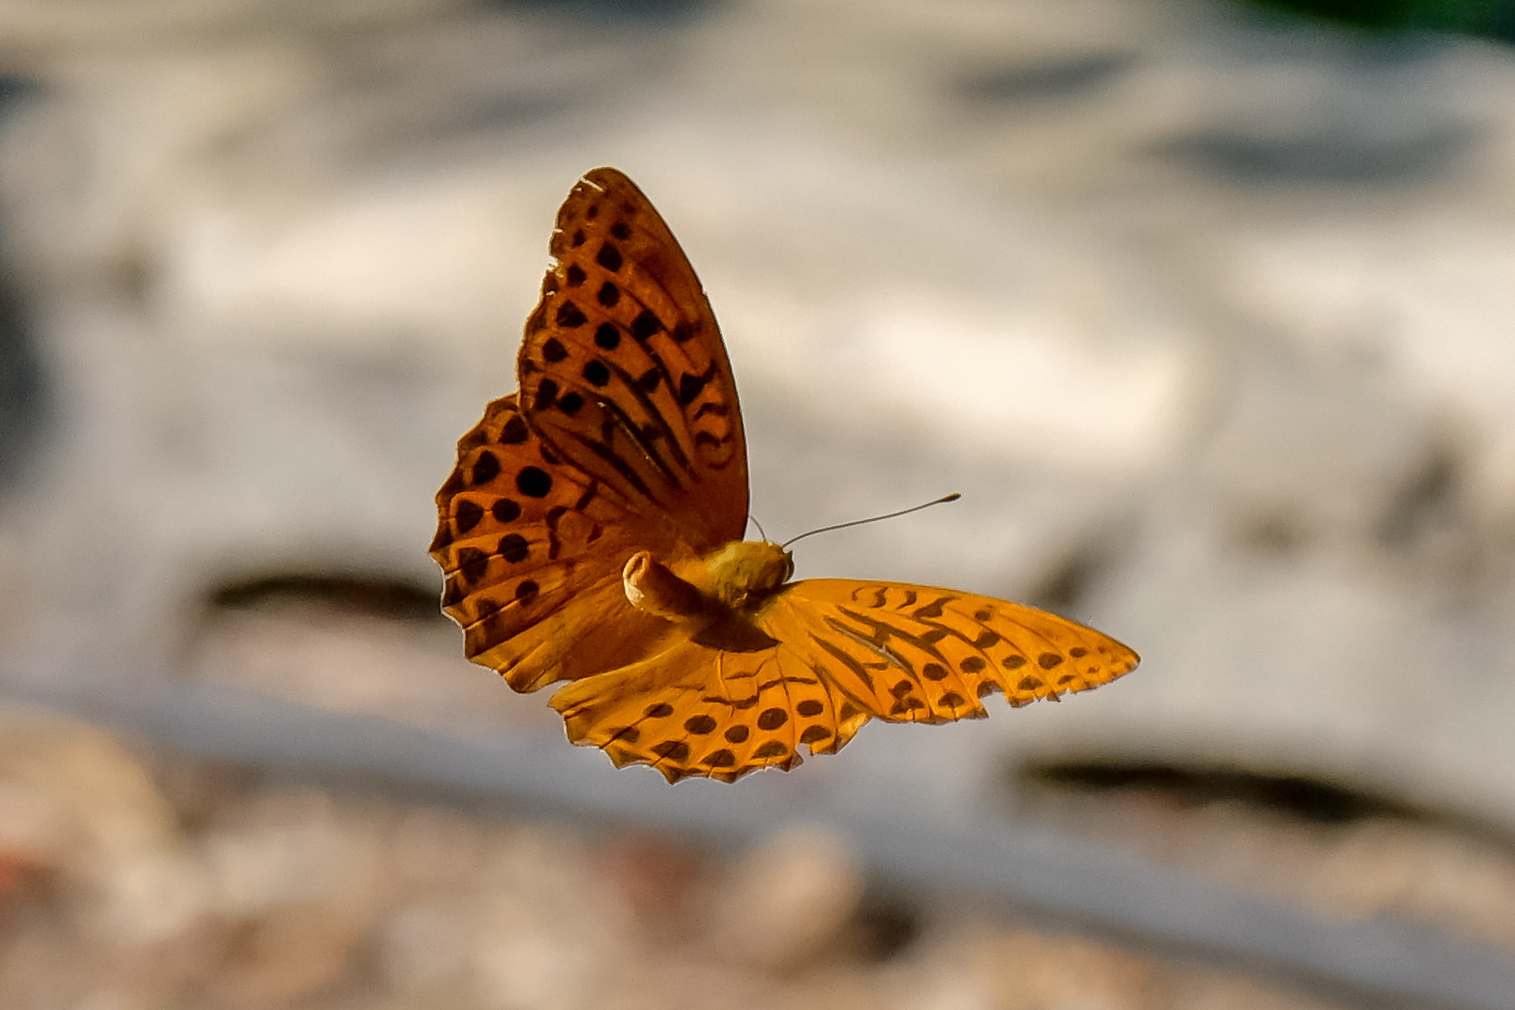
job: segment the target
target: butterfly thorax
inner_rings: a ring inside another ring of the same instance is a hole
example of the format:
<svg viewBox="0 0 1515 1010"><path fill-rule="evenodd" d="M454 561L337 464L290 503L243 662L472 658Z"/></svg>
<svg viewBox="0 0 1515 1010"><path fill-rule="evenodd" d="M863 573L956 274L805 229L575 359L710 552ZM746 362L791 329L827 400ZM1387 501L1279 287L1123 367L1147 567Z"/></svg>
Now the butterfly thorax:
<svg viewBox="0 0 1515 1010"><path fill-rule="evenodd" d="M704 557L702 561L711 574L711 594L727 606L737 610L754 611L793 575L792 554L779 545L768 541L732 541Z"/></svg>
<svg viewBox="0 0 1515 1010"><path fill-rule="evenodd" d="M777 544L764 541L733 541L704 556L681 566L678 572L647 551L639 551L630 558L623 569L623 583L627 599L638 609L669 619L701 623L755 614L793 574L792 555Z"/></svg>

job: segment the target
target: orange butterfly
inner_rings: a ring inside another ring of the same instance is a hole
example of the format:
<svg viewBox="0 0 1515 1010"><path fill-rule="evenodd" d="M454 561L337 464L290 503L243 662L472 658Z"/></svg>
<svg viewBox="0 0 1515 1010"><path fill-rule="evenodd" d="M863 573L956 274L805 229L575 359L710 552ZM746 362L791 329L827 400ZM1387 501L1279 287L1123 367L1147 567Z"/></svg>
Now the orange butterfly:
<svg viewBox="0 0 1515 1010"><path fill-rule="evenodd" d="M884 582L827 579L793 582L791 553L768 541L742 541L749 507L745 441L731 366L703 288L669 229L639 189L619 171L600 167L577 183L559 212L540 302L528 318L518 360L520 390L489 405L481 422L458 442L458 465L437 495L441 523L429 551L446 573L443 609L465 629L465 652L523 693L566 679L549 703L564 717L571 742L602 747L616 765L648 763L668 777L709 776L729 782L756 768L799 765L801 743L813 754L836 752L871 718L936 723L986 715L980 698L997 689L1015 706L1102 684L1136 667L1137 654L1115 640L1066 619L1008 602L951 590Z"/></svg>

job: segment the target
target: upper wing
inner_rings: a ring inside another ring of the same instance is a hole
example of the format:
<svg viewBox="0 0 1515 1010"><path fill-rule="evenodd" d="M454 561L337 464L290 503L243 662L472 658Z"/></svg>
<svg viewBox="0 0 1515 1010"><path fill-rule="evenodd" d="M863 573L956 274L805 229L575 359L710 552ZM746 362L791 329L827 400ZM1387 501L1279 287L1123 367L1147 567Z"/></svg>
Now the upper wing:
<svg viewBox="0 0 1515 1010"><path fill-rule="evenodd" d="M564 717L572 742L603 747L617 765L646 762L674 781L687 776L708 776L728 781L761 767L788 769L800 763L799 744L807 745L811 754L835 752L870 719L936 722L985 716L981 697L998 689L1016 706L1096 686L1133 669L1139 660L1133 651L1103 634L1054 615L991 598L929 587L847 580L808 580L786 586L757 617L756 625L771 644L761 647L681 636L652 658L563 686L550 701Z"/></svg>
<svg viewBox="0 0 1515 1010"><path fill-rule="evenodd" d="M612 487L650 522L666 523L699 554L741 537L746 524L748 488L744 438L734 379L717 324L698 280L672 233L644 195L621 172L604 167L590 172L575 186L560 210L550 247L556 262L544 278L541 301L528 319L518 362L521 403L527 422L557 456L569 459L604 486Z"/></svg>
<svg viewBox="0 0 1515 1010"><path fill-rule="evenodd" d="M580 677L621 666L647 654L671 630L668 622L637 610L628 603L621 582L621 565L637 549L676 551L657 525L644 522L609 487L551 454L523 421L514 394L490 403L482 420L459 441L457 467L438 492L439 528L429 551L445 572L444 610L465 629L465 655L500 672L516 691L531 691L553 680Z"/></svg>
<svg viewBox="0 0 1515 1010"><path fill-rule="evenodd" d="M521 391L490 404L482 421L459 442L457 468L438 493L439 529L430 551L447 574L443 608L465 628L465 652L472 660L497 669L516 690L533 690L552 680L578 678L630 664L660 647L674 627L631 607L621 585L621 568L632 553L646 548L673 565L741 536L748 512L745 446L731 369L713 315L692 270L669 230L642 194L620 172L600 168L579 181L561 208L550 248L557 262L545 277L541 301L528 319L518 362Z"/></svg>

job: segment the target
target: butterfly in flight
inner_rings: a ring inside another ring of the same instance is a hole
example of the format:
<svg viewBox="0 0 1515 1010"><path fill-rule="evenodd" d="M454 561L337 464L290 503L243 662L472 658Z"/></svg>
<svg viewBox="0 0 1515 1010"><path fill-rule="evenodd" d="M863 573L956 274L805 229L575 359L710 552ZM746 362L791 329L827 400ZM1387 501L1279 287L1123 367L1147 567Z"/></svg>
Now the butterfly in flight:
<svg viewBox="0 0 1515 1010"><path fill-rule="evenodd" d="M651 764L671 782L693 775L730 781L759 768L790 769L801 762L801 744L812 754L837 752L870 719L936 723L986 716L982 698L998 690L1015 706L1101 685L1138 665L1135 652L1097 631L1043 611L960 591L890 582L836 579L792 580L792 556L775 542L745 540L749 490L743 426L731 364L701 284L666 224L638 188L620 171L600 167L578 181L558 213L540 301L528 318L517 362L519 391L488 404L483 419L459 441L457 466L438 493L439 529L429 551L445 572L444 609L463 629L467 658L496 670L519 693L566 680L551 698L573 743L601 747L616 765Z"/></svg>

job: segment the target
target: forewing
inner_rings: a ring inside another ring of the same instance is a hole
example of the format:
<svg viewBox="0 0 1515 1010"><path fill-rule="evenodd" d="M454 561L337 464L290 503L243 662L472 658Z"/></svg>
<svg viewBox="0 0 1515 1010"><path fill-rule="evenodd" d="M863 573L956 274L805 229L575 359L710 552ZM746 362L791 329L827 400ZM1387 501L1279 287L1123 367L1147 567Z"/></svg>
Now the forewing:
<svg viewBox="0 0 1515 1010"><path fill-rule="evenodd" d="M512 395L490 403L482 420L458 442L458 466L437 493L439 528L429 551L445 572L444 609L465 630L465 652L469 659L497 670L518 691L532 691L553 680L585 676L643 657L669 629L668 622L633 609L621 585L621 564L637 549L675 551L659 525L646 522L594 477L552 454L529 429Z"/></svg>
<svg viewBox="0 0 1515 1010"><path fill-rule="evenodd" d="M602 168L588 173L573 189L559 212L550 250L556 261L544 279L541 301L529 318L518 362L521 403L528 423L558 456L571 460L650 519L668 524L700 554L743 535L747 516L748 480L742 424L731 367L712 311L694 271L665 223L636 185L615 169Z"/></svg>
<svg viewBox="0 0 1515 1010"><path fill-rule="evenodd" d="M837 690L863 711L889 721L944 722L986 715L980 698L998 690L1015 706L1096 687L1134 669L1140 659L1130 648L1104 634L1057 615L996 599L946 589L894 583L823 579L802 581L788 586L763 613L758 625L798 654L813 657Z"/></svg>

